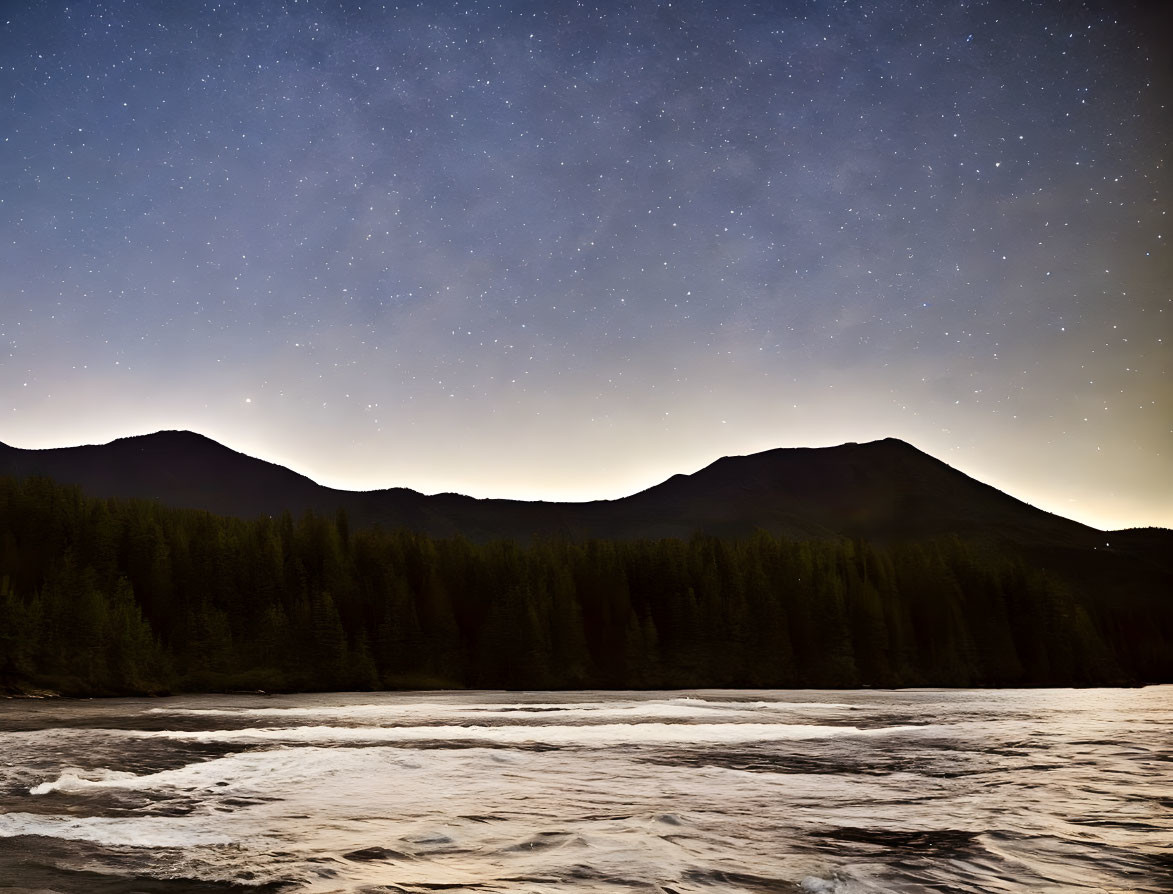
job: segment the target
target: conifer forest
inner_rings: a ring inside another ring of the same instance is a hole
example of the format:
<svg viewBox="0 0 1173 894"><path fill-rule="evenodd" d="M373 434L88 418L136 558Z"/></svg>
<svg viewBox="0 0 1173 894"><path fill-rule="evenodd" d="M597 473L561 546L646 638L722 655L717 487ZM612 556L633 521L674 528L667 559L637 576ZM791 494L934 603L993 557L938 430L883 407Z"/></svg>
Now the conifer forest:
<svg viewBox="0 0 1173 894"><path fill-rule="evenodd" d="M1173 625L1168 600L1145 590L1083 588L1034 564L957 538L884 545L849 540L793 541L761 532L746 538L490 541L438 539L402 530L352 529L345 515L285 515L246 520L132 500L95 499L45 478L0 478L0 688L42 687L71 695L458 687L528 689L614 688L1118 685L1171 679Z"/></svg>

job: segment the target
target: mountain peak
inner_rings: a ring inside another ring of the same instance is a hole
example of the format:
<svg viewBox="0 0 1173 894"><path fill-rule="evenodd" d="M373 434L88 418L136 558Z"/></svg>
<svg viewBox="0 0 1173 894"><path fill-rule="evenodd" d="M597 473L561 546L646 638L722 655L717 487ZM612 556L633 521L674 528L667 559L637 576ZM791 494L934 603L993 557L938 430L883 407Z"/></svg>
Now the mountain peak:
<svg viewBox="0 0 1173 894"><path fill-rule="evenodd" d="M120 437L108 443L113 444L132 444L145 445L150 444L170 446L191 446L212 447L221 449L230 450L227 446L209 437L194 431L180 429L178 430L162 430L150 433Z"/></svg>

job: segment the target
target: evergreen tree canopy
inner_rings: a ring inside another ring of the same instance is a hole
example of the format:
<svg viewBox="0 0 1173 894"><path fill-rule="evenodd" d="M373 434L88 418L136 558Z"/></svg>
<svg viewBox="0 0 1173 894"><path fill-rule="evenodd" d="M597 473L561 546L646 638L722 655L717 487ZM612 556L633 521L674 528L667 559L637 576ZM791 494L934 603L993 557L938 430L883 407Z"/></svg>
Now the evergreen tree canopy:
<svg viewBox="0 0 1173 894"><path fill-rule="evenodd" d="M237 689L294 690L454 687L614 688L1101 685L1173 680L1173 611L1167 597L1134 588L1080 588L1033 565L954 539L880 547L848 540L795 542L764 533L736 540L697 535L687 540L489 542L431 538L414 532L351 527L344 513L240 520L140 501L96 500L46 479L0 478L0 688L46 687L77 695Z"/></svg>

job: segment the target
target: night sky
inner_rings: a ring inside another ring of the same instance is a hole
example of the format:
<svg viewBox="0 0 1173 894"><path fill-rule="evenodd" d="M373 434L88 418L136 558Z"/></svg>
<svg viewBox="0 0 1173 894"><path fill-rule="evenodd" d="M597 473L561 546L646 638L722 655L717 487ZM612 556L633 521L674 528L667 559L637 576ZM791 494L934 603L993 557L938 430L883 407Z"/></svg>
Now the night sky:
<svg viewBox="0 0 1173 894"><path fill-rule="evenodd" d="M94 443L166 428L192 429L340 488L399 487L534 499L619 497L732 453L898 437L1032 504L1103 528L1173 523L1173 260L1169 214L1173 84L1168 19L1149 4L1052 2L452 3L158 2L8 3L0 16L0 441L25 448Z"/></svg>

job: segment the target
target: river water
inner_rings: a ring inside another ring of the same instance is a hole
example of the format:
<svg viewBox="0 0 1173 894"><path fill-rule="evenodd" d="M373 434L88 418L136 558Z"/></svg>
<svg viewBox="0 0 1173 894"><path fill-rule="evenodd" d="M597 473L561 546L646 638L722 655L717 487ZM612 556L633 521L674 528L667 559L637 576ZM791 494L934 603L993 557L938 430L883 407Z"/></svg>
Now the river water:
<svg viewBox="0 0 1173 894"><path fill-rule="evenodd" d="M812 892L1173 892L1173 686L1128 690L936 691L706 691L683 693L448 693L219 696L93 701L10 701L0 703L0 892L355 892L511 891Z"/></svg>

